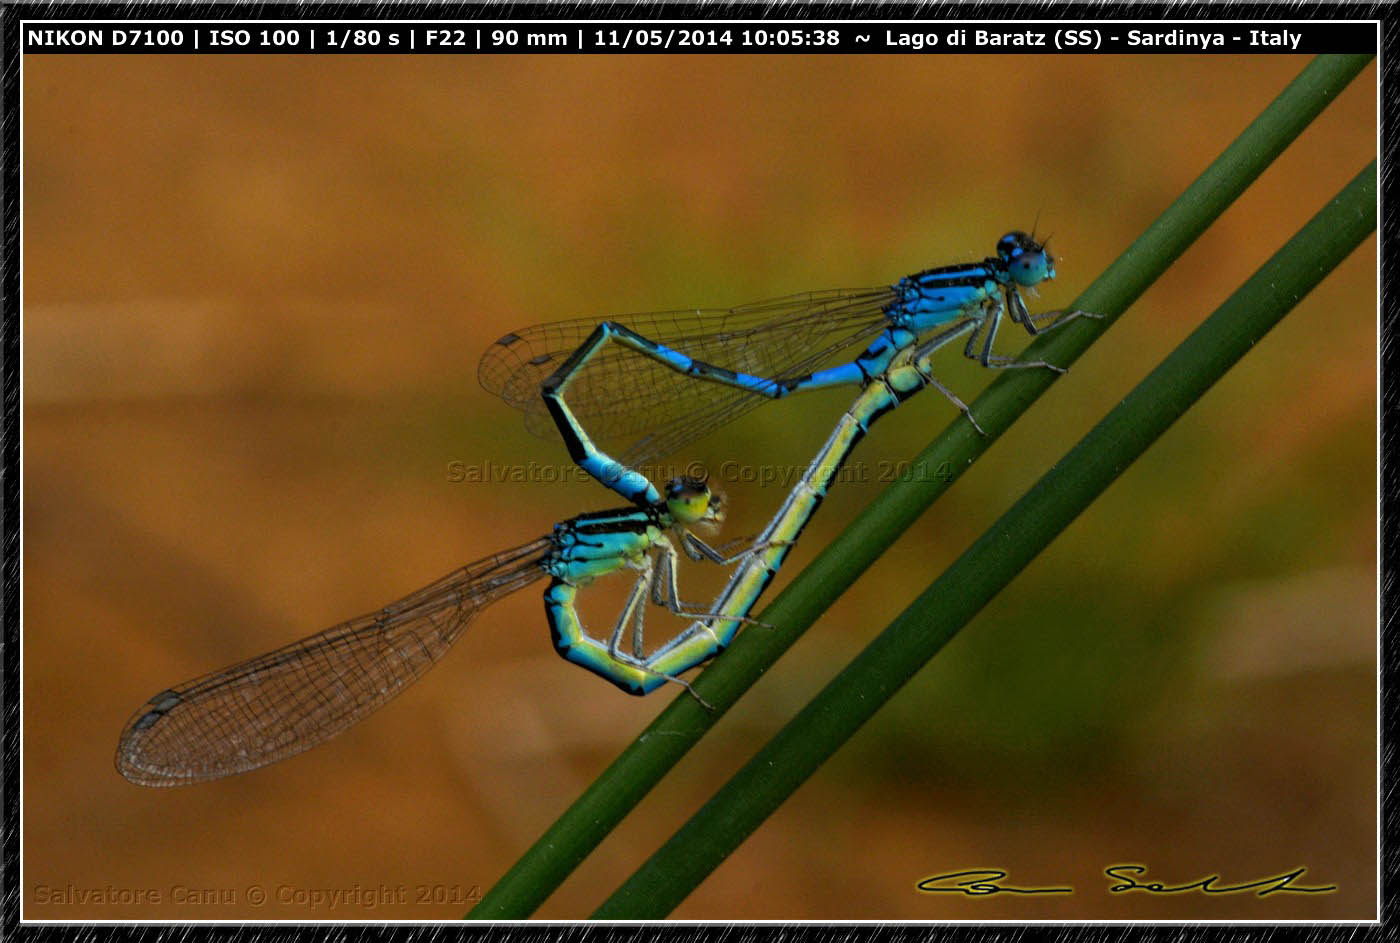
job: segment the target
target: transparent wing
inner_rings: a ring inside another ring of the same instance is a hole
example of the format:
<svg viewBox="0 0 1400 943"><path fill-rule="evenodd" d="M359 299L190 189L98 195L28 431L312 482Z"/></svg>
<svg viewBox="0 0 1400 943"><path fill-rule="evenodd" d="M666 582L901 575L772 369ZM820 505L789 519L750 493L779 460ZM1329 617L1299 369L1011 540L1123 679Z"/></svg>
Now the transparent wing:
<svg viewBox="0 0 1400 943"><path fill-rule="evenodd" d="M542 539L473 563L372 614L353 619L302 640L158 693L131 718L121 734L116 755L116 768L128 781L147 786L174 786L210 780L256 768L294 755L338 735L383 705L432 667L456 640L472 618L487 605L545 575L539 563L550 550L549 538Z"/></svg>
<svg viewBox="0 0 1400 943"><path fill-rule="evenodd" d="M827 363L838 352L870 340L885 327L884 309L895 297L890 287L810 292L727 309L704 309L624 315L613 319L646 337L713 365L757 376L779 380L802 376ZM572 380L565 398L592 437L628 465L638 465L670 453L766 400L761 396L718 383L690 378L628 348L610 344L593 357ZM490 347L480 362L478 374L483 387L525 412L529 429L550 438L558 434L539 394L540 386L583 342L599 324L599 319L580 319L539 325L505 336Z"/></svg>

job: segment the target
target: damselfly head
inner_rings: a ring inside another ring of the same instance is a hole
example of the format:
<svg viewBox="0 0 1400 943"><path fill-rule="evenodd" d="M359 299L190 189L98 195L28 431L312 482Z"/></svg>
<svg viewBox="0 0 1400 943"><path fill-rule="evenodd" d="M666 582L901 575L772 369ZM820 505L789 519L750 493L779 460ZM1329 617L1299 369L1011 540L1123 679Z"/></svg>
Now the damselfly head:
<svg viewBox="0 0 1400 943"><path fill-rule="evenodd" d="M998 242L997 249L998 256L1007 266L1011 279L1019 285L1028 287L1055 277L1054 263L1044 244L1037 242L1034 237L1019 230L1005 234Z"/></svg>
<svg viewBox="0 0 1400 943"><path fill-rule="evenodd" d="M718 523L723 520L723 495L712 491L707 483L708 475L701 477L682 476L669 480L666 489L666 504L669 512L678 523L691 524L702 522Z"/></svg>

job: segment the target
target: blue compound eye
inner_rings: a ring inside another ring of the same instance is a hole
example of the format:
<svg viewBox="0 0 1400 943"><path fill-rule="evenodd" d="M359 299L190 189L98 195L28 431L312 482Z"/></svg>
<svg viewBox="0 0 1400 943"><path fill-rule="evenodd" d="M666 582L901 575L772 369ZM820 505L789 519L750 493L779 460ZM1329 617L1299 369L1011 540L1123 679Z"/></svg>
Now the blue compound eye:
<svg viewBox="0 0 1400 943"><path fill-rule="evenodd" d="M997 245L997 254L1003 259L1009 261L1026 247L1033 244L1032 240L1024 232L1014 231L1002 236Z"/></svg>
<svg viewBox="0 0 1400 943"><path fill-rule="evenodd" d="M997 243L998 256L1006 265L1011 279L1018 285L1029 287L1054 276L1053 263L1041 244L1024 232L1015 231L1005 234Z"/></svg>
<svg viewBox="0 0 1400 943"><path fill-rule="evenodd" d="M1009 267L1011 277L1017 283L1024 286L1032 286L1054 275L1047 255L1041 250L1023 250L1010 260Z"/></svg>

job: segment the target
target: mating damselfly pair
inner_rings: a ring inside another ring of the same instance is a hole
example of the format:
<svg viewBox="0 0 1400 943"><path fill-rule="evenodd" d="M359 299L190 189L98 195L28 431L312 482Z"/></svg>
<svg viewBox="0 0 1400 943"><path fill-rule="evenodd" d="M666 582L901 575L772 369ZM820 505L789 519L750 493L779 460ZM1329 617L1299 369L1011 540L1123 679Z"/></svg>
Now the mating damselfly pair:
<svg viewBox="0 0 1400 943"><path fill-rule="evenodd" d="M943 347L965 337L964 355L991 368L1062 368L1043 361L1021 361L993 353L993 343L1004 315L1031 334L1068 323L1086 312L1031 314L1019 293L1056 276L1046 245L1020 231L1001 237L995 255L975 263L929 269L879 289L817 291L726 309L697 309L545 324L503 336L484 355L478 372L483 386L525 412L532 431L560 433L574 462L629 503L615 510L584 514L556 525L550 534L461 568L393 604L281 648L160 692L131 717L120 737L115 764L124 777L140 785L171 786L216 779L290 757L337 735L389 701L436 663L483 608L504 596L547 577L546 617L557 651L631 694L646 694L697 666L729 645L815 511L847 456L878 418L927 386L940 390L981 433L968 406L934 377L930 358ZM730 556L694 533L723 522L723 499L703 479L681 477L659 489L635 468L680 449L765 401L840 384L860 387L858 394L767 527L745 548ZM600 577L625 570L636 572L632 589L607 639L588 634L575 608L577 592ZM715 602L705 607L680 599L676 544L693 560L737 565ZM647 600L694 622L649 654L642 635ZM865 349L849 362L826 367L841 351L862 345ZM619 458L602 450L620 442Z"/></svg>

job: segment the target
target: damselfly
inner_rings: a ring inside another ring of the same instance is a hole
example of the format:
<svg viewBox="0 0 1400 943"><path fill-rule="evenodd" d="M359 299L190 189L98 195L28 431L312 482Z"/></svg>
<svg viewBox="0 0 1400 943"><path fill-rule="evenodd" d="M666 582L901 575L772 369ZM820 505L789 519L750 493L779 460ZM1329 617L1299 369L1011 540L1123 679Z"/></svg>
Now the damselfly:
<svg viewBox="0 0 1400 943"><path fill-rule="evenodd" d="M906 352L918 359L965 335L964 354L989 368L1061 368L1042 360L1021 361L993 353L993 344L1004 313L1032 335L1067 323L1088 312L1030 314L1019 292L1055 277L1054 262L1045 245L1023 232L1010 232L998 241L996 255L975 263L928 269L883 288L810 292L722 310L702 309L628 315L601 323L589 318L545 324L504 335L488 350L479 365L479 378L485 388L526 412L528 426L538 434L558 430L576 464L627 499L644 505L658 500L656 489L637 468L696 440L763 402L796 392L846 384L869 385ZM863 343L869 346L851 362L818 370L844 348ZM925 379L960 409L981 433L967 405L929 373ZM594 439L621 441L616 461Z"/></svg>
<svg viewBox="0 0 1400 943"><path fill-rule="evenodd" d="M1042 360L1020 361L993 353L993 344L1003 313L1034 335L1091 313L1079 311L1031 315L1019 293L1055 276L1054 262L1043 243L1020 231L1001 237L995 256L978 263L929 269L882 289L813 292L724 310L697 310L633 315L600 324L584 319L542 325L504 336L483 356L478 373L484 387L526 411L529 428L546 433L551 423L562 434L573 460L591 475L626 498L644 506L657 498L655 488L635 467L673 451L723 425L764 400L782 398L793 392L847 384L863 387L712 606L706 621L693 623L684 634L694 665L728 647L822 500L845 459L877 419L928 385L940 390L982 432L968 406L934 377L931 359L941 347L966 334L964 355L992 368L1062 368ZM597 447L580 420L586 420L600 437L628 440L619 463ZM817 370L842 349L858 343L869 343L854 362Z"/></svg>
<svg viewBox="0 0 1400 943"><path fill-rule="evenodd" d="M691 529L716 527L724 518L723 499L698 478L676 478L669 483L665 498L648 506L585 514L556 525L552 534L465 566L379 611L343 623L279 649L165 690L149 700L126 724L117 746L116 767L129 781L146 786L172 786L210 780L256 768L295 755L337 735L381 707L437 663L478 613L495 601L547 576L546 615L556 649L567 659L585 667L631 693L642 694L670 680L689 687L678 675L714 652L705 614L679 599L674 538L689 558L728 565L762 544L730 557L705 543ZM607 641L588 635L574 606L578 590L602 576L625 569L637 571L637 579ZM644 653L643 616L648 593L655 604L700 622L650 655Z"/></svg>

